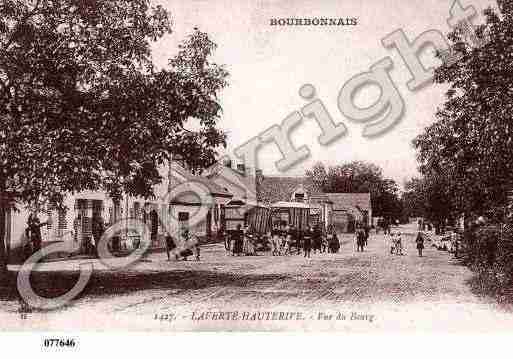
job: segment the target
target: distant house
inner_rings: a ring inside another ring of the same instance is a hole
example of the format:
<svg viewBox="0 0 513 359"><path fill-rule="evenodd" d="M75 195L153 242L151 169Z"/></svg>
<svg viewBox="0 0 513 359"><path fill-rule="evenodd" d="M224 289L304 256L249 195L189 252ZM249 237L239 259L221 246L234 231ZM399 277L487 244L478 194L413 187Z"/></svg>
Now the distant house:
<svg viewBox="0 0 513 359"><path fill-rule="evenodd" d="M257 192L258 200L270 204L281 201L298 202L307 203L310 207L310 218L311 222L321 221L327 226L333 223L341 232L353 232L357 223L364 223L370 226L372 223L372 209L370 193L325 193L314 183L307 177L257 176Z"/></svg>
<svg viewBox="0 0 513 359"><path fill-rule="evenodd" d="M329 198L307 177L292 177L270 176L263 176L261 173L257 178L257 197L259 201L269 205L279 202L297 202L307 204L310 208L310 221L312 224L319 223L323 223L327 228L332 222L332 204Z"/></svg>
<svg viewBox="0 0 513 359"><path fill-rule="evenodd" d="M180 160L173 160L170 165L169 180L169 193L170 197L167 201L169 202L171 215L178 220L179 227L183 228L187 228L196 235L209 237L217 233L223 222L222 217L223 207L233 198L233 194L227 188L207 177L192 174L187 168L184 162Z"/></svg>
<svg viewBox="0 0 513 359"><path fill-rule="evenodd" d="M370 193L327 193L328 198L333 202L333 221L336 227L337 227L344 232L353 232L356 223L362 223L371 226L372 224L372 212L371 197Z"/></svg>

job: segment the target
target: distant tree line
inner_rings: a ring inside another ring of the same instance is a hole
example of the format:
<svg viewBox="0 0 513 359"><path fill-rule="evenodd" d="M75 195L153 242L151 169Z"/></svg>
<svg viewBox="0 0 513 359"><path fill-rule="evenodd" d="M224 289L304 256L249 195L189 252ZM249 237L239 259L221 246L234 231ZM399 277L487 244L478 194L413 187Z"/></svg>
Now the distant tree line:
<svg viewBox="0 0 513 359"><path fill-rule="evenodd" d="M370 193L371 197L373 216L379 217L383 217L389 220L397 220L404 219L402 203L400 196L399 187L395 181L384 177L382 169L376 165L367 162L359 161L355 161L333 166L327 166L321 163L315 164L312 169L308 170L306 174L314 184L324 192L331 193Z"/></svg>

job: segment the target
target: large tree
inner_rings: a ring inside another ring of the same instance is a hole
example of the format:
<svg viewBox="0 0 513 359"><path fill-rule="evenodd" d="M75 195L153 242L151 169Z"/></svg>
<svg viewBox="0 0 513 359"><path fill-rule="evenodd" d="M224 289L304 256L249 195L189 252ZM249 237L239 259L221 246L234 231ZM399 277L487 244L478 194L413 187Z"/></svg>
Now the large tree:
<svg viewBox="0 0 513 359"><path fill-rule="evenodd" d="M457 215L454 209L454 205L451 201L451 188L449 184L448 178L440 174L436 175L433 173L429 176L412 179L405 184L405 189L402 195L403 206L407 217L421 217L439 224L443 224L447 219L454 219Z"/></svg>
<svg viewBox="0 0 513 359"><path fill-rule="evenodd" d="M436 70L435 82L449 86L446 101L436 114L436 122L425 130L414 142L418 155L421 173L429 180L437 176L446 178L446 195L458 211L468 215L485 213L506 203L506 193L513 188L513 123L510 118L513 108L513 5L512 1L498 0L499 13L489 8L485 11L486 22L476 28L476 35L485 45L477 47L457 30L450 34L453 49L461 54L461 58L452 64L448 62Z"/></svg>
<svg viewBox="0 0 513 359"><path fill-rule="evenodd" d="M373 211L373 215L382 216L389 218L400 218L402 210L401 202L399 198L399 190L396 182L383 176L382 169L374 164L360 161L353 161L353 162L327 167L321 163L315 164L312 169L306 172L306 175L320 188L325 192L332 193L370 193Z"/></svg>
<svg viewBox="0 0 513 359"><path fill-rule="evenodd" d="M180 154L195 169L213 164L218 146L225 145L225 134L216 127L221 110L217 97L220 90L226 86L227 71L209 60L216 46L207 35L196 29L180 46L178 53L164 68L158 69L154 66L151 55L152 44L171 31L170 15L161 6L151 7L148 0L37 0L33 1L3 0L0 4L0 269L5 271L5 210L14 203L37 205L50 202L58 205L62 204L63 194L86 190L105 190L116 199L123 193L147 197L152 196L152 186L162 181L157 169L173 154Z"/></svg>

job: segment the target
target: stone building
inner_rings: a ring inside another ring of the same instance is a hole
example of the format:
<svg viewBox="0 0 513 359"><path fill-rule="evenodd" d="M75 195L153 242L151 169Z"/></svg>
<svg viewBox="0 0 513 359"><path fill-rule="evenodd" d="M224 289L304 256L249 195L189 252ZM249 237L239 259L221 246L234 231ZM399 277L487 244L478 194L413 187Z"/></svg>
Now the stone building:
<svg viewBox="0 0 513 359"><path fill-rule="evenodd" d="M364 224L370 226L372 225L372 209L370 193L326 193L327 196L333 204L333 221L336 227L343 232L353 232L357 223Z"/></svg>
<svg viewBox="0 0 513 359"><path fill-rule="evenodd" d="M309 220L311 224L321 223L327 228L332 222L332 204L329 198L311 181L306 177L263 176L260 172L257 181L257 196L259 201L271 205L278 202L293 202L304 203L310 207L309 216Z"/></svg>
<svg viewBox="0 0 513 359"><path fill-rule="evenodd" d="M179 227L183 228L187 228L196 235L202 237L211 237L215 236L221 227L223 221L222 217L223 207L233 198L233 194L226 187L205 176L194 175L187 168L186 164L178 159L171 161L169 177L169 196L168 200L171 214L178 222Z"/></svg>
<svg viewBox="0 0 513 359"><path fill-rule="evenodd" d="M257 178L257 184L258 200L270 204L281 201L294 202L301 202L309 205L310 209L310 222L314 224L318 222L324 223L326 227L333 223L341 232L353 232L357 222L371 226L372 222L372 209L370 193L325 193L318 187L307 177L297 177L263 176L260 174Z"/></svg>

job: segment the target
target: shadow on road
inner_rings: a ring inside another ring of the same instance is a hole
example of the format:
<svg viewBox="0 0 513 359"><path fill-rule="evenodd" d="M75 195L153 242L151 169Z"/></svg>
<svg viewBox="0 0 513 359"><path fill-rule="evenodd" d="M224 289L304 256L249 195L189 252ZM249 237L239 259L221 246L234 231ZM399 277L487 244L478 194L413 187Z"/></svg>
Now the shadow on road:
<svg viewBox="0 0 513 359"><path fill-rule="evenodd" d="M129 272L125 271L109 272L95 272L84 290L77 299L85 297L89 299L121 295L146 290L176 290L183 291L203 289L211 287L235 287L242 288L269 283L270 284L286 279L286 275L241 275L233 273L221 273L213 271L199 270L178 270L163 272ZM31 281L33 289L38 295L49 298L54 298L64 294L74 286L79 277L79 272L39 272L31 274ZM0 284L0 301L9 301L18 300L15 274L11 273L9 283Z"/></svg>

